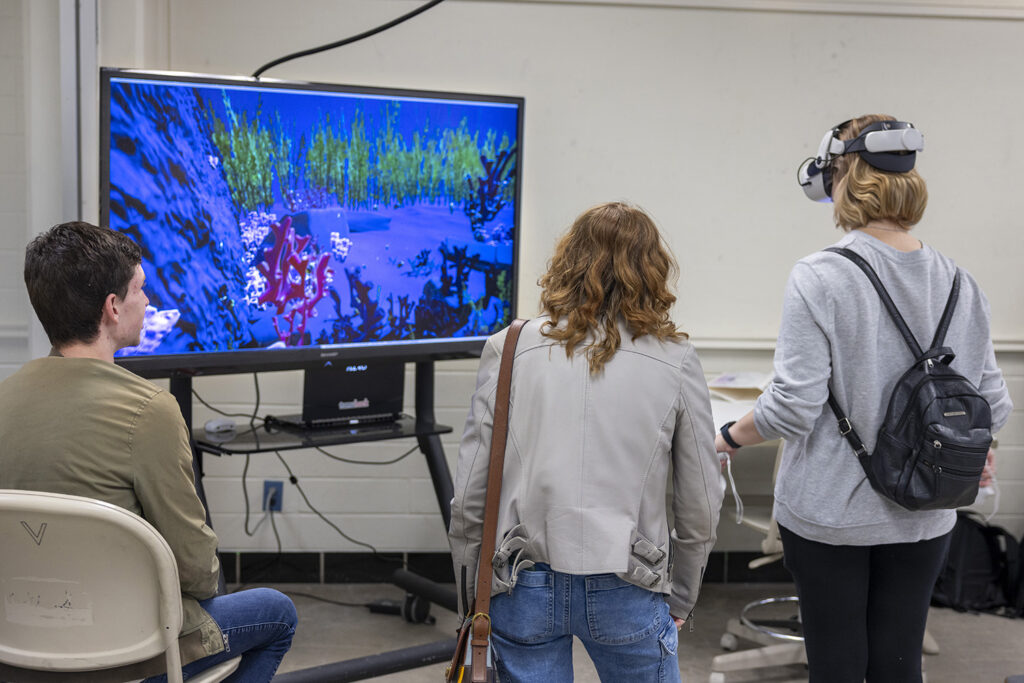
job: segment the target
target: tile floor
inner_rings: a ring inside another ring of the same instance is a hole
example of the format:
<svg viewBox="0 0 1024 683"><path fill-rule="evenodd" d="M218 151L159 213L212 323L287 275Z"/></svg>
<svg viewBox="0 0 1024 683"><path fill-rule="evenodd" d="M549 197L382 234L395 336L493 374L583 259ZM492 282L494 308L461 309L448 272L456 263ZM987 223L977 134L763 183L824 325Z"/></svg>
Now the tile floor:
<svg viewBox="0 0 1024 683"><path fill-rule="evenodd" d="M292 595L301 618L292 649L283 660L279 674L453 637L458 621L454 614L434 605L430 613L438 619L433 625L407 623L402 617L370 613L365 607L341 606L306 597L302 593L337 601L361 604L380 599L403 602L404 591L388 584L273 584L277 588ZM1024 620L1011 620L990 615L960 614L948 609L933 609L929 618L929 629L940 646L940 654L926 657L927 683L1003 683L1007 676L1024 674ZM695 631L683 630L680 645L680 664L683 681L699 683L708 682L711 658L723 652L719 644L727 619L736 615L744 604L765 597L792 594L792 585L760 583L754 584L706 584L694 618ZM791 666L753 673L729 673L725 681L806 681L802 666ZM432 665L373 679L389 683L440 682L445 664ZM582 648L577 648L574 658L577 682L585 683L599 681Z"/></svg>

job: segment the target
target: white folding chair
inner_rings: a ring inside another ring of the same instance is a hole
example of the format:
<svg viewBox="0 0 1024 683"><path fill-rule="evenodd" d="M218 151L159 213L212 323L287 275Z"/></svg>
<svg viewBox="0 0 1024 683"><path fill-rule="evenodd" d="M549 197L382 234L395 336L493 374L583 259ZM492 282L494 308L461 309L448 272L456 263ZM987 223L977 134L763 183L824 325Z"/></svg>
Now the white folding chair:
<svg viewBox="0 0 1024 683"><path fill-rule="evenodd" d="M179 579L173 552L159 533L144 519L117 506L88 498L61 494L4 489L0 491L0 667L0 681L121 681L137 679L163 658L170 683L182 683L178 638L183 620ZM239 656L190 679L198 683L221 681L238 668Z"/></svg>

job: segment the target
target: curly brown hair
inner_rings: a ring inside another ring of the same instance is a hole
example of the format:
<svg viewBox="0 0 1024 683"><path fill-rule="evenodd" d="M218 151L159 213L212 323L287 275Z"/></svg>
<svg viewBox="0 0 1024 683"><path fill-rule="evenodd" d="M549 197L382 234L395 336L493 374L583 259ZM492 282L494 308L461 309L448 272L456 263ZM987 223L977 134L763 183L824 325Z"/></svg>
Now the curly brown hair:
<svg viewBox="0 0 1024 683"><path fill-rule="evenodd" d="M678 275L678 267L652 219L640 208L619 202L610 202L593 207L581 214L557 244L546 273L537 282L542 288L541 309L550 319L541 328L542 334L565 345L567 356L571 357L578 346L584 346L591 373L598 373L617 351L621 343L617 323L621 316L635 339L649 333L662 341L688 338L670 319L669 312L676 298L669 290L668 283Z"/></svg>

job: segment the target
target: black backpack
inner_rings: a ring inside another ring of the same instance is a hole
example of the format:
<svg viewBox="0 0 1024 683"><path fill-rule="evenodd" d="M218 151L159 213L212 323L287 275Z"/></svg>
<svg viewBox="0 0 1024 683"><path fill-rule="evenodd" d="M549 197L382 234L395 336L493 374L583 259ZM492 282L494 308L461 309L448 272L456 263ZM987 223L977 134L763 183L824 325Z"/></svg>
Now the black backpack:
<svg viewBox="0 0 1024 683"><path fill-rule="evenodd" d="M932 597L932 604L962 611L985 611L1012 617L1021 615L1016 603L1019 597L1020 567L1020 545L1007 530L995 525L989 525L976 513L960 510L952 535L948 556L936 582Z"/></svg>
<svg viewBox="0 0 1024 683"><path fill-rule="evenodd" d="M1009 594L1011 601L1010 607L1016 617L1024 617L1024 536L1021 540L1018 544L1017 560L1013 567L1016 571L1016 579L1011 578L1011 583Z"/></svg>
<svg viewBox="0 0 1024 683"><path fill-rule="evenodd" d="M974 501L992 438L990 406L973 384L950 368L954 355L952 349L942 346L959 295L960 273L957 269L949 297L930 348L923 351L873 269L861 256L848 249L831 247L827 249L851 259L868 276L914 357L913 364L898 380L894 386L873 453L869 453L830 389L828 401L838 420L840 433L849 441L872 485L879 493L910 510L948 509L970 504Z"/></svg>

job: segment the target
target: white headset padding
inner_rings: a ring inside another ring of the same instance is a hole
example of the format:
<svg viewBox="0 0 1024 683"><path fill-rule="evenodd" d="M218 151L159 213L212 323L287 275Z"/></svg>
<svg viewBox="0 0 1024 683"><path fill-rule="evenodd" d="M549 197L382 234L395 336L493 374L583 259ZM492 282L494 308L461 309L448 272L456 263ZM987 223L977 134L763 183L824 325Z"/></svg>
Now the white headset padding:
<svg viewBox="0 0 1024 683"><path fill-rule="evenodd" d="M798 170L798 181L806 195L810 199L814 201L830 201L830 198L825 190L824 183L824 174L818 165L817 160L813 159L808 159L802 164Z"/></svg>
<svg viewBox="0 0 1024 683"><path fill-rule="evenodd" d="M869 132L864 139L865 151L874 153L881 152L921 151L924 149L923 136L916 128L906 128Z"/></svg>
<svg viewBox="0 0 1024 683"><path fill-rule="evenodd" d="M846 144L837 139L835 129L830 129L823 138L820 144L816 158L817 165L820 169L832 156L838 155L843 153Z"/></svg>

